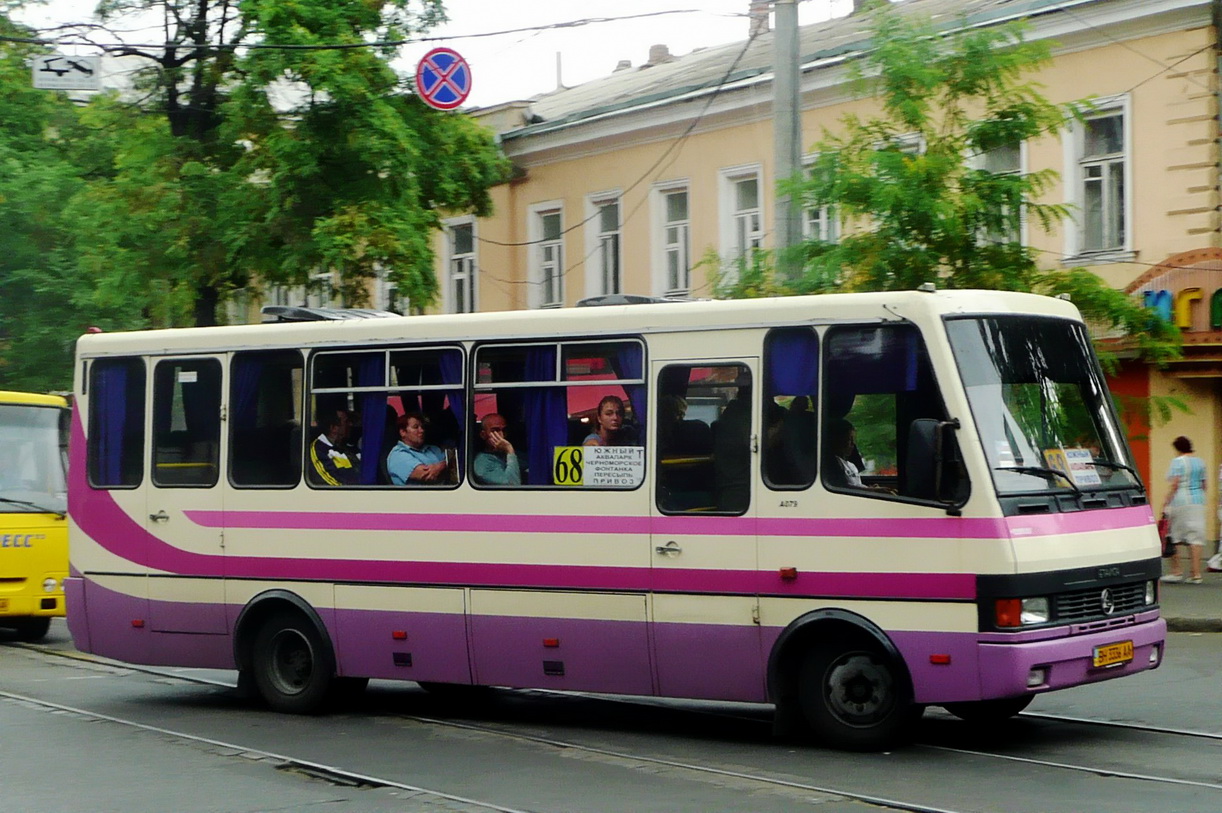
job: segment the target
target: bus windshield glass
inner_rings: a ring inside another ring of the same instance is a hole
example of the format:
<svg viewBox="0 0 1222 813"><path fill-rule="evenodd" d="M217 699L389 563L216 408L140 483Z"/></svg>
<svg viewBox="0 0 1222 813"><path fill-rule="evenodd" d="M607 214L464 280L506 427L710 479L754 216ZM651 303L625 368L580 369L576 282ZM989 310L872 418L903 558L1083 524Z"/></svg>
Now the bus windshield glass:
<svg viewBox="0 0 1222 813"><path fill-rule="evenodd" d="M1113 411L1108 390L1094 359L1086 329L1079 323L1055 318L1011 315L948 320L946 328L999 495L1045 491L1142 487Z"/></svg>
<svg viewBox="0 0 1222 813"><path fill-rule="evenodd" d="M65 457L66 451L66 438L63 434L61 416L65 411L54 407L10 404L0 404L0 512L19 513L64 513L66 509Z"/></svg>

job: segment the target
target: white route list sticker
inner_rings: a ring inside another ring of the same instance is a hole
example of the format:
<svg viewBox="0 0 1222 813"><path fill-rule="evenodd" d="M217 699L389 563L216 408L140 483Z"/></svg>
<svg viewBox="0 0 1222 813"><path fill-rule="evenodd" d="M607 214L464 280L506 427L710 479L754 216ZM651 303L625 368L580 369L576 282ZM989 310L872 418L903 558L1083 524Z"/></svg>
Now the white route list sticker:
<svg viewBox="0 0 1222 813"><path fill-rule="evenodd" d="M584 469L583 486L588 487L637 487L643 480L645 463L644 458L644 448L637 446L584 446Z"/></svg>

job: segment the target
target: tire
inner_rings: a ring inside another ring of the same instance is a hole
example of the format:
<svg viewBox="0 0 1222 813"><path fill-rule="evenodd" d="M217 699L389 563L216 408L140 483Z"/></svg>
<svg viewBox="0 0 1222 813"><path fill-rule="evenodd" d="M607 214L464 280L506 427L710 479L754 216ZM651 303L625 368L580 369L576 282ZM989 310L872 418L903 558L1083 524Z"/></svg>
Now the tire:
<svg viewBox="0 0 1222 813"><path fill-rule="evenodd" d="M46 616L19 619L14 624L17 640L28 643L40 642L48 633L52 619Z"/></svg>
<svg viewBox="0 0 1222 813"><path fill-rule="evenodd" d="M962 720L977 725L997 724L1009 719L1023 711L1035 699L1033 694L1018 697L944 704L946 710Z"/></svg>
<svg viewBox="0 0 1222 813"><path fill-rule="evenodd" d="M252 669L255 685L269 707L282 713L305 714L316 713L324 707L334 678L335 662L329 645L311 622L298 613L280 612L268 618L258 630L254 642Z"/></svg>
<svg viewBox="0 0 1222 813"><path fill-rule="evenodd" d="M806 655L800 667L798 696L800 706L807 722L821 741L833 747L858 751L881 750L896 744L908 735L924 708L913 704L908 679L896 662L874 645L856 641L845 641L815 648Z"/></svg>

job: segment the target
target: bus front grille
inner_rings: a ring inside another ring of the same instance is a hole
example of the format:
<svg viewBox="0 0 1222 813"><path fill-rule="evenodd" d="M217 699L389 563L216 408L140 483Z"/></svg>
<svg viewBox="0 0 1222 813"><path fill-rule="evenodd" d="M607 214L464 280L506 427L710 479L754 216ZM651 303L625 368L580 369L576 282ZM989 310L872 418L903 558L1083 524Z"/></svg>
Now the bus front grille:
<svg viewBox="0 0 1222 813"><path fill-rule="evenodd" d="M1145 608L1145 581L1127 584L1113 585L1103 588L1092 588L1059 594L1054 597L1055 621L1062 622L1076 622L1132 613Z"/></svg>

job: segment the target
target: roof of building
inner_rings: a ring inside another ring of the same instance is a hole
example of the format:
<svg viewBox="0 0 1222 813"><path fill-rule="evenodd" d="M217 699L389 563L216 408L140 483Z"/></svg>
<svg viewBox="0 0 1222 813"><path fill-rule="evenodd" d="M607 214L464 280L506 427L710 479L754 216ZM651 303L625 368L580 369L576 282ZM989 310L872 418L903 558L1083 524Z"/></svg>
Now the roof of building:
<svg viewBox="0 0 1222 813"><path fill-rule="evenodd" d="M563 88L532 98L524 125L502 132L503 139L521 138L600 116L669 100L723 85L772 74L774 31L767 31L750 39L696 50L681 56L654 54L662 59L633 68L618 70L611 74L571 88ZM942 27L979 25L1057 13L1072 13L1073 8L1104 3L1112 0L906 0L891 7L899 13L921 15ZM871 22L877 12L866 12L799 27L799 58L805 70L844 59L867 48Z"/></svg>

